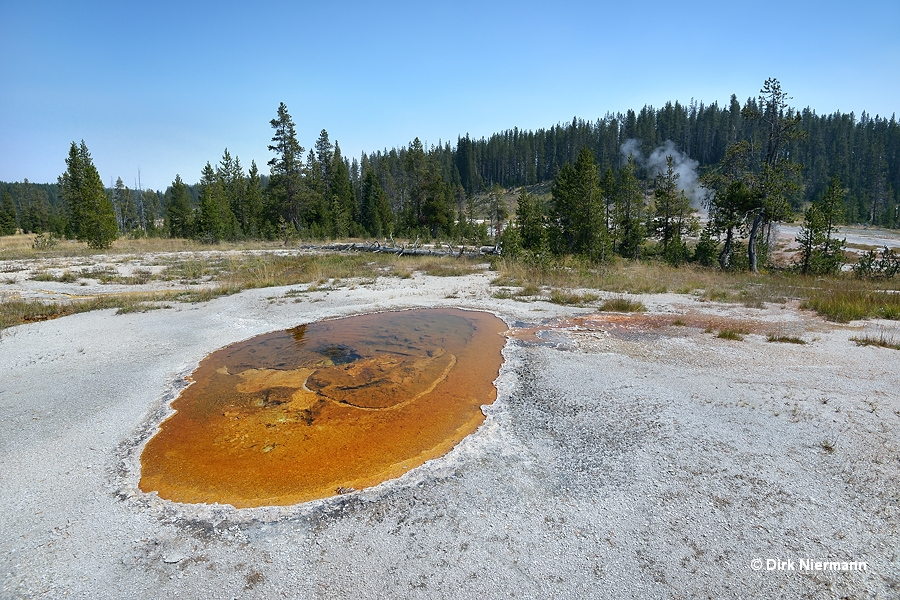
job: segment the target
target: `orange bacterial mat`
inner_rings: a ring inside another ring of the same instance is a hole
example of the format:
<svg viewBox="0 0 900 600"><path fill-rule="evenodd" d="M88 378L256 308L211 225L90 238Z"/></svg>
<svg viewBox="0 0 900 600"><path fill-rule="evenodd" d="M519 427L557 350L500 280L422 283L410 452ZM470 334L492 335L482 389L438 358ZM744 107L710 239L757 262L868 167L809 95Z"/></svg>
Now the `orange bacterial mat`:
<svg viewBox="0 0 900 600"><path fill-rule="evenodd" d="M372 314L314 323L259 336L224 348L207 356L190 377L193 382L171 405L176 412L161 424L161 430L148 442L142 454L141 490L178 502L231 504L238 508L293 504L379 484L446 452L484 421L480 405L492 403L497 394L493 385L502 362L504 322L491 314L453 309L424 309Z"/></svg>

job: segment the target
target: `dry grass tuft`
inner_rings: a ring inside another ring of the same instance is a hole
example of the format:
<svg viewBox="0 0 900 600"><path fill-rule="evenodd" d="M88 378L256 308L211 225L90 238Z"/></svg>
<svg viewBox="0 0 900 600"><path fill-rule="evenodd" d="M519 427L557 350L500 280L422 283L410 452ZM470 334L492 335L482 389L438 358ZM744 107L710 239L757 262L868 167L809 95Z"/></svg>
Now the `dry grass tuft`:
<svg viewBox="0 0 900 600"><path fill-rule="evenodd" d="M554 288L550 292L548 300L554 304L567 305L575 305L582 306L590 302L596 301L599 297L595 294L588 293L582 294Z"/></svg>
<svg viewBox="0 0 900 600"><path fill-rule="evenodd" d="M801 345L805 345L807 342L801 338L796 336L791 336L775 334L770 334L766 337L768 342L779 343L789 343Z"/></svg>
<svg viewBox="0 0 900 600"><path fill-rule="evenodd" d="M720 330L717 336L718 338L736 341L743 341L745 336L747 332L742 330L728 329Z"/></svg>
<svg viewBox="0 0 900 600"><path fill-rule="evenodd" d="M865 334L864 336L850 338L859 346L874 346L897 350L900 350L900 342L893 336L888 334L882 330L879 335Z"/></svg>
<svg viewBox="0 0 900 600"><path fill-rule="evenodd" d="M843 278L822 280L822 287L811 290L802 303L801 307L814 310L829 320L842 323L869 318L900 319L900 293L882 288L887 282L869 281Z"/></svg>
<svg viewBox="0 0 900 600"><path fill-rule="evenodd" d="M621 296L617 296L603 302L600 308L602 311L609 312L624 312L628 313L633 312L644 312L646 308L643 303Z"/></svg>

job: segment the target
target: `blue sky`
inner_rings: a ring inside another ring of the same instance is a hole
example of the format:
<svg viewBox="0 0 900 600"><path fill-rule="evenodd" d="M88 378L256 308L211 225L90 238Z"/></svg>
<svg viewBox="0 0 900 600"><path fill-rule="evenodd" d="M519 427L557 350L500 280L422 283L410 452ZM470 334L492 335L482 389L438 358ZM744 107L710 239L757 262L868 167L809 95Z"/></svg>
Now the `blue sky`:
<svg viewBox="0 0 900 600"><path fill-rule="evenodd" d="M900 111L900 0L845 2L628 2L504 2L457 0L453 2L168 2L75 2L0 0L0 181L53 182L63 171L70 142L84 140L105 183L121 176L126 185L135 186L140 168L143 188L165 189L177 174L195 183L205 162L217 163L226 147L248 167L252 158L266 174L271 127L279 102L285 102L296 123L301 144L308 149L324 127L346 156L406 145L416 136L431 145L468 133L479 138L507 128L538 129L577 117L593 120L608 113L678 100L726 103L733 92L742 101L757 94L766 77L777 77L797 108L809 106L821 115L835 111L889 115Z"/></svg>

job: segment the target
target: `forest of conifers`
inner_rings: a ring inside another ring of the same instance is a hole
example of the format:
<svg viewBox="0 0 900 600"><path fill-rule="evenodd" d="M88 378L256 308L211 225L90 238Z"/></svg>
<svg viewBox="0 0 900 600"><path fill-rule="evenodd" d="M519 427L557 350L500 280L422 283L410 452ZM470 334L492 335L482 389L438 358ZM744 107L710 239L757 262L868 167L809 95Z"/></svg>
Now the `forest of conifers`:
<svg viewBox="0 0 900 600"><path fill-rule="evenodd" d="M740 140L765 144L764 121L746 118L747 111L759 110L756 97L742 104L733 95L728 106L674 103L615 114L592 121L578 119L535 131L508 130L482 139L459 137L455 145L447 142L425 148L418 139L401 148L363 154L359 159L343 157L324 129L308 151L295 142L286 165L284 138L293 132L293 124L284 104L270 124L274 129L270 177L252 164L247 172L227 150L218 162L195 167L201 182L187 186L178 175L166 190L131 190L120 179L107 192L114 208L120 234L192 237L208 240L281 237L290 234L307 238L415 236L469 239L479 234L476 223L495 220L497 207L490 207L488 192L552 182L565 164L573 165L583 147L592 151L598 174L622 168L626 161L623 145L647 155L668 140L678 152L696 161L701 174L721 163L729 145ZM844 190L842 222L900 228L900 126L895 118L839 113L821 116L808 108L798 112L800 135L783 143L782 153L801 166L798 185L788 201L798 216L806 204L822 195L836 176ZM73 237L69 211L57 183L0 183L0 235L19 230ZM648 199L657 175L639 167L635 172ZM285 173L295 178L288 186Z"/></svg>

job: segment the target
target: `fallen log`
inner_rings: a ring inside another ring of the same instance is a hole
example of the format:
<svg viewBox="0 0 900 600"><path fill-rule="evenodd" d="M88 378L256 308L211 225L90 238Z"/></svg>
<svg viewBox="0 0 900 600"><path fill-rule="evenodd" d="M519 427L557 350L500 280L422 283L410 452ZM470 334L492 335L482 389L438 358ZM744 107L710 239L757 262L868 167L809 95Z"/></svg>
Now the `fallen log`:
<svg viewBox="0 0 900 600"><path fill-rule="evenodd" d="M395 254L399 256L454 256L458 258L463 256L472 257L477 257L495 255L500 255L500 248L492 245L469 249L462 245L457 252L452 245L446 243L446 250L439 247L383 245L377 242L373 243L344 243L328 244L319 246L313 245L303 245L305 249L345 252L366 252Z"/></svg>

